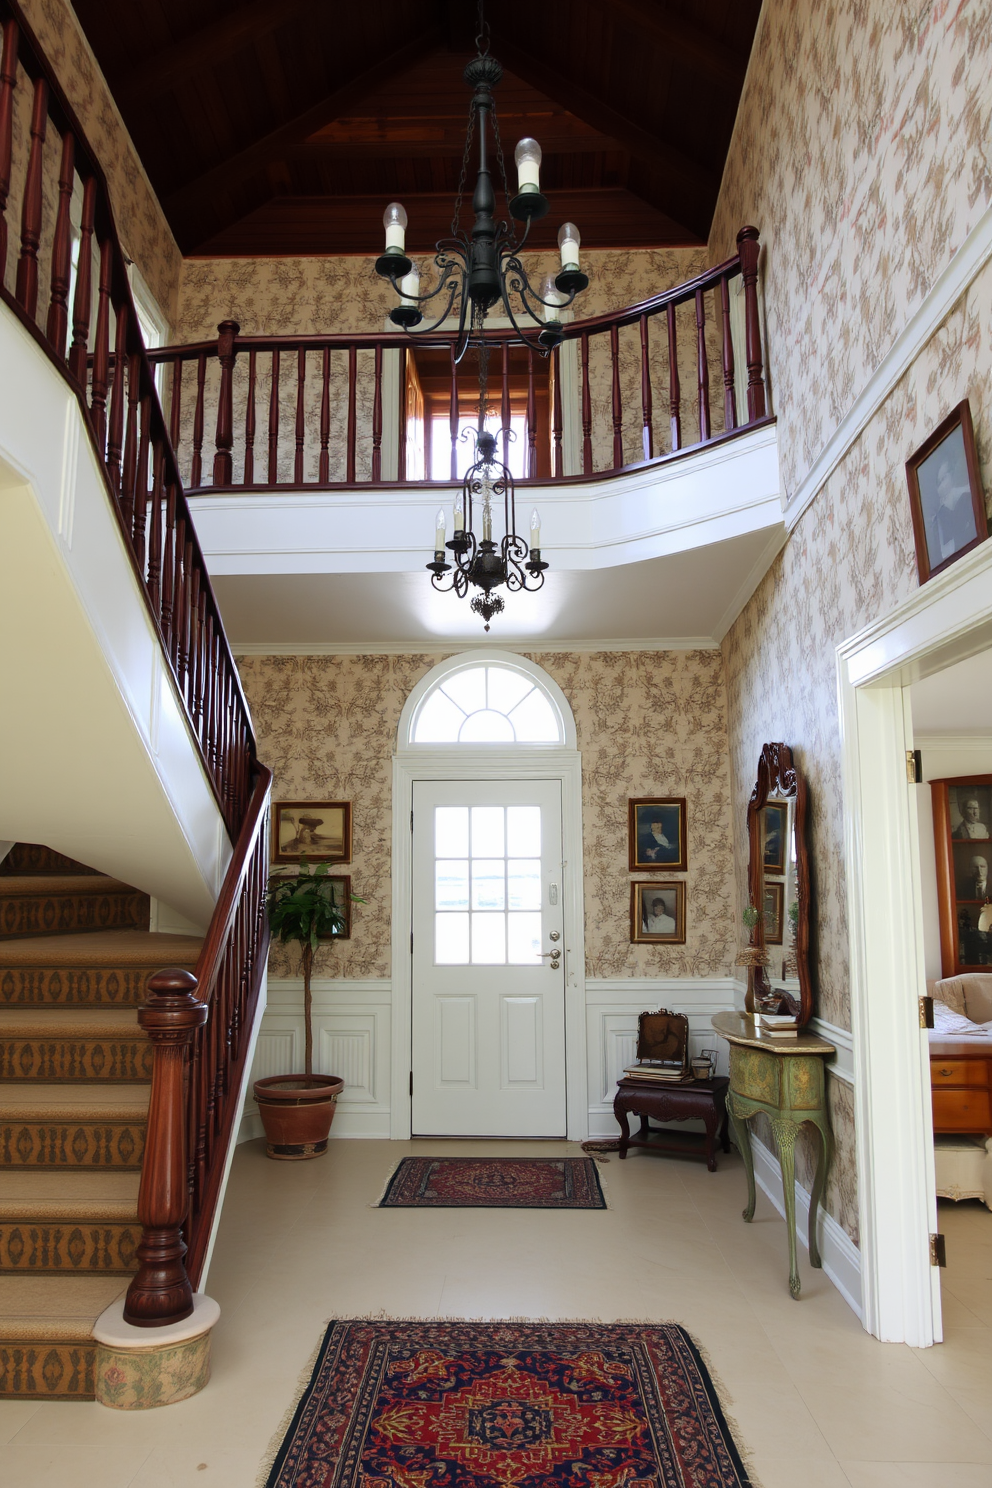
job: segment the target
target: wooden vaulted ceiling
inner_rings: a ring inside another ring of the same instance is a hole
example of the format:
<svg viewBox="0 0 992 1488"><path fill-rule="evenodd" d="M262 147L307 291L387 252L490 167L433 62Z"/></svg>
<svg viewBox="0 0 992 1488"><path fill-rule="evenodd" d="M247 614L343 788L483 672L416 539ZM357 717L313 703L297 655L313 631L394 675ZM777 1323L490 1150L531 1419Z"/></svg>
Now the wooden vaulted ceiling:
<svg viewBox="0 0 992 1488"><path fill-rule="evenodd" d="M210 255L373 254L381 249L381 210L392 199L402 200L409 214L408 248L423 253L449 231L470 99L461 71L475 50L476 0L426 0L400 7L377 0L75 0L75 7L184 254ZM761 0L529 0L526 5L488 2L491 48L506 70L495 97L512 195L516 179L511 152L518 139L530 133L543 144L542 186L553 208L531 237L534 246L551 245L562 220L576 220L587 247L628 248L700 243L707 237Z"/></svg>

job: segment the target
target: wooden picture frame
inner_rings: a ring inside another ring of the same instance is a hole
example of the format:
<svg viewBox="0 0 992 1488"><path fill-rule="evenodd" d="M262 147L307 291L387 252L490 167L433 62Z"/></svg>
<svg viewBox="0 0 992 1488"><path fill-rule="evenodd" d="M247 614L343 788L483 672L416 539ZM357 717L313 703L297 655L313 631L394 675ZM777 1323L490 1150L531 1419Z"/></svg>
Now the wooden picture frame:
<svg viewBox="0 0 992 1488"><path fill-rule="evenodd" d="M687 871L686 797L651 798L628 798L628 847L629 871Z"/></svg>
<svg viewBox="0 0 992 1488"><path fill-rule="evenodd" d="M271 861L276 864L299 864L304 858L309 863L350 862L352 855L351 802L275 801L272 806Z"/></svg>
<svg viewBox="0 0 992 1488"><path fill-rule="evenodd" d="M765 925L765 945L783 945L784 899L784 883L766 881L764 885L763 914Z"/></svg>
<svg viewBox="0 0 992 1488"><path fill-rule="evenodd" d="M684 944L686 939L686 886L684 881L637 880L631 883L630 916L630 941L637 944L672 945ZM672 921L672 928L649 929L651 922ZM661 902L660 910L656 906L657 900Z"/></svg>
<svg viewBox="0 0 992 1488"><path fill-rule="evenodd" d="M786 858L786 845L789 833L789 810L787 802L768 802L761 812L761 839L762 865L765 873L784 874Z"/></svg>
<svg viewBox="0 0 992 1488"><path fill-rule="evenodd" d="M921 585L988 538L987 517L969 403L966 398L944 419L906 464L919 581Z"/></svg>
<svg viewBox="0 0 992 1488"><path fill-rule="evenodd" d="M346 940L351 938L352 920L351 875L328 875L327 881L332 887L334 902L342 911L345 917L345 925L342 930L319 936L320 940L324 941L337 940Z"/></svg>
<svg viewBox="0 0 992 1488"><path fill-rule="evenodd" d="M931 781L942 977L992 970L992 774L947 778ZM985 866L985 880L976 879L976 865L980 862Z"/></svg>

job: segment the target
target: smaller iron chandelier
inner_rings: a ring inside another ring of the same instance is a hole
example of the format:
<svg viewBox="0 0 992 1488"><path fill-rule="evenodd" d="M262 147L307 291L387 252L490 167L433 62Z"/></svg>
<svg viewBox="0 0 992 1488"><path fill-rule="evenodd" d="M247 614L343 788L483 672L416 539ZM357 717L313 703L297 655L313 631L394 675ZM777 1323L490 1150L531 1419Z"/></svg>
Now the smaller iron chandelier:
<svg viewBox="0 0 992 1488"><path fill-rule="evenodd" d="M531 513L530 546L516 532L514 485L509 469L496 458L496 437L482 427L482 416L476 435L476 460L466 473L454 507L454 537L446 543L444 509L437 512L434 561L425 566L432 571L432 586L441 592L452 592L463 598L471 584L482 591L471 600L471 609L483 618L488 633L491 618L504 610L504 599L493 591L504 584L509 592L541 589L548 564L541 559L538 511ZM503 500L504 534L498 546L493 539L493 504ZM476 539L474 528L474 506L481 501L482 539ZM446 549L452 556L451 564L445 560Z"/></svg>

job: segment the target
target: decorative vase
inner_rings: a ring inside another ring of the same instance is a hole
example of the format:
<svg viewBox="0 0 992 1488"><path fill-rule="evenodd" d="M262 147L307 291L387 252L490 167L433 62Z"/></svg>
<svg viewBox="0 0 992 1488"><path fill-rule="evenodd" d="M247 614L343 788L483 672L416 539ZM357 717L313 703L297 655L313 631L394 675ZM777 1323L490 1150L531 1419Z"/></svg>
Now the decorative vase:
<svg viewBox="0 0 992 1488"><path fill-rule="evenodd" d="M330 1127L334 1116L337 1098L345 1084L339 1077L315 1074L265 1077L254 1082L253 1092L265 1130L267 1157L279 1160L306 1160L326 1152Z"/></svg>

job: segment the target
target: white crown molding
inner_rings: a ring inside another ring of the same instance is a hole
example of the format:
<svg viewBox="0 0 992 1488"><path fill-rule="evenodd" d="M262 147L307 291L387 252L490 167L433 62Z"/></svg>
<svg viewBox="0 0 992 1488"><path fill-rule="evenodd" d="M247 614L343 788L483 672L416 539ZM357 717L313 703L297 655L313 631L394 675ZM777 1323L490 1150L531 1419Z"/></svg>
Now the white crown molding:
<svg viewBox="0 0 992 1488"><path fill-rule="evenodd" d="M410 641L397 643L359 642L344 643L307 641L285 642L231 642L234 657L274 656L375 655L417 655L447 657L469 648L476 650L487 644L475 635L449 639L444 642L424 642ZM519 654L548 655L568 652L583 654L630 652L677 652L720 649L719 641L710 636L653 639L561 640L536 639L532 642L516 642ZM494 637L492 649L506 649L506 642Z"/></svg>
<svg viewBox="0 0 992 1488"><path fill-rule="evenodd" d="M960 298L992 257L992 206L980 218L897 336L891 346L787 503L783 517L790 531L909 368L934 335Z"/></svg>
<svg viewBox="0 0 992 1488"><path fill-rule="evenodd" d="M927 749L954 752L988 754L992 749L992 735L984 733L966 734L961 732L948 734L922 732L914 728L914 740L917 745Z"/></svg>

